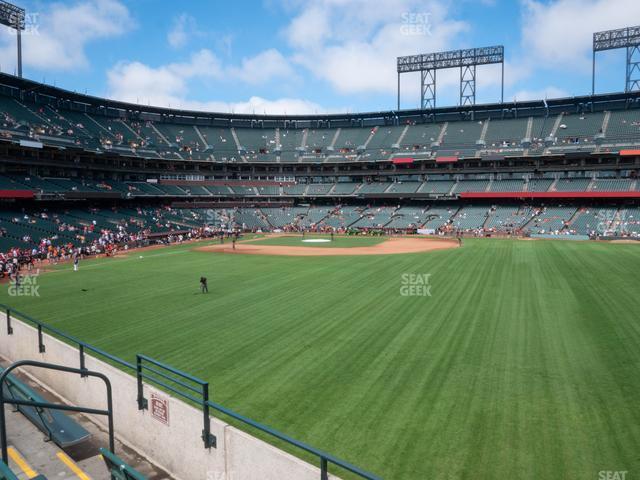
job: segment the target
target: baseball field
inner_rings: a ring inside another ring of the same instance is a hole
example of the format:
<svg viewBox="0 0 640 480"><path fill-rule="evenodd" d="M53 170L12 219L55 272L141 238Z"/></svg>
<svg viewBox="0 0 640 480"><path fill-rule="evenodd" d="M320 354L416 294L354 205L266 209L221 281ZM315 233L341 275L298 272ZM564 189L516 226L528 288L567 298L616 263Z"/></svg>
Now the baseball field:
<svg viewBox="0 0 640 480"><path fill-rule="evenodd" d="M627 471L640 476L640 245L587 242L469 239L459 248L402 254L315 256L249 255L200 250L188 245L141 251L114 258L82 261L78 273L65 264L37 278L39 297L11 297L3 287L1 301L129 361L142 352L210 381L213 400L388 479L464 478L475 479L599 479L600 472ZM380 239L345 239L342 248L373 248L386 242ZM304 247L300 238L261 240L277 247ZM200 293L198 279L208 277L209 294Z"/></svg>

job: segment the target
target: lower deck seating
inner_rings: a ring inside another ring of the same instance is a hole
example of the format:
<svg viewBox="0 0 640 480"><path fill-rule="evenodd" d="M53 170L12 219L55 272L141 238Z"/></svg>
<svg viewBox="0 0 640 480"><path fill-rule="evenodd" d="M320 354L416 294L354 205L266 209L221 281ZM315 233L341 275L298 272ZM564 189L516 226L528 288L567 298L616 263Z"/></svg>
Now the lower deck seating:
<svg viewBox="0 0 640 480"><path fill-rule="evenodd" d="M429 210L428 207L402 207L395 211L389 223L384 227L392 229L399 229L418 228L424 224L427 219Z"/></svg>
<svg viewBox="0 0 640 480"><path fill-rule="evenodd" d="M581 235L604 234L611 232L611 227L616 217L617 209L605 208L581 208L575 215L571 224L567 227L570 232Z"/></svg>
<svg viewBox="0 0 640 480"><path fill-rule="evenodd" d="M497 231L512 231L520 229L531 217L532 208L525 206L496 206L489 212L489 216L485 225L485 229L494 229Z"/></svg>
<svg viewBox="0 0 640 480"><path fill-rule="evenodd" d="M557 234L561 233L576 211L576 207L545 207L537 211L537 215L533 217L531 221L525 225L525 230L535 234Z"/></svg>
<svg viewBox="0 0 640 480"><path fill-rule="evenodd" d="M359 228L381 228L386 226L391 220L391 218L397 208L394 207L381 207L368 209L362 217L351 226Z"/></svg>
<svg viewBox="0 0 640 480"><path fill-rule="evenodd" d="M488 216L488 207L483 207L466 206L460 210L453 219L452 225L455 229L462 230L472 230L482 228Z"/></svg>

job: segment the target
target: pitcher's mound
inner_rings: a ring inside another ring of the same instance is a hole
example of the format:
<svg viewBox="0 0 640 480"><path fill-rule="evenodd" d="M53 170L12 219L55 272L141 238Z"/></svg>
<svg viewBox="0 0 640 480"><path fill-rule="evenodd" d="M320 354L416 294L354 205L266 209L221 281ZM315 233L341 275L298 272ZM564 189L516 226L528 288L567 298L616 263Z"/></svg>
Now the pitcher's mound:
<svg viewBox="0 0 640 480"><path fill-rule="evenodd" d="M305 246L263 245L246 242L238 242L234 251L231 244L220 244L198 247L194 250L199 251L262 255L301 256L337 256L360 255L379 255L394 254L415 253L454 248L458 247L458 240L450 239L403 237L394 237L375 245L362 247L332 248ZM314 239L302 240L308 242Z"/></svg>

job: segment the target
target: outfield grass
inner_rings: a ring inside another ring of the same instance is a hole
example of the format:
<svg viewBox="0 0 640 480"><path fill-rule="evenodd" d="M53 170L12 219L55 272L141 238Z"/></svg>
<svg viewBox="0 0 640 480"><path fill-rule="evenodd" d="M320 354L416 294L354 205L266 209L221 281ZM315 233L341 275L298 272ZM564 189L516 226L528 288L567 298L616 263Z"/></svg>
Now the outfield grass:
<svg viewBox="0 0 640 480"><path fill-rule="evenodd" d="M383 242L388 239L385 237L346 236L334 236L333 241L325 242L304 242L303 240L321 239L326 240L331 240L330 235L318 235L308 234L302 237L302 235L288 236L280 236L272 237L251 241L251 244L282 246L294 246L332 248L341 248L364 247L374 246Z"/></svg>
<svg viewBox="0 0 640 480"><path fill-rule="evenodd" d="M463 478L476 479L598 479L602 470L626 470L628 479L640 475L640 343L639 298L640 246L634 245L557 241L465 240L464 248L409 255L341 257L292 257L250 256L191 252L184 246L136 254L127 258L83 262L76 274L69 267L40 276L40 298L9 298L3 288L1 300L130 361L135 352L145 353L211 381L212 399L389 479ZM399 295L403 273L431 273L432 297L406 297ZM199 276L209 277L209 295L198 294Z"/></svg>

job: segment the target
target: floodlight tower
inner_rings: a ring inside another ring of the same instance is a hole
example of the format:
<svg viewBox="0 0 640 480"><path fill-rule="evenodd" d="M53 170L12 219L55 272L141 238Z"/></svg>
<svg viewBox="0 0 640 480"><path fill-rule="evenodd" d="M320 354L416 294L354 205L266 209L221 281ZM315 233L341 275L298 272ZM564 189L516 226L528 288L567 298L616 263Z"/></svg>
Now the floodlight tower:
<svg viewBox="0 0 640 480"><path fill-rule="evenodd" d="M501 81L501 103L503 102L504 86L504 48L501 44L496 46L456 50L450 51L397 57L398 89L398 111L400 107L400 77L401 73L420 72L421 76L421 109L432 109L436 107L436 71L440 69L460 68L460 106L475 105L476 89L476 67L480 65L495 64L501 64L502 68Z"/></svg>
<svg viewBox="0 0 640 480"><path fill-rule="evenodd" d="M636 26L612 30L597 32L593 34L592 86L592 96L595 92L595 70L596 52L615 49L626 48L626 63L625 92L640 91L640 26Z"/></svg>
<svg viewBox="0 0 640 480"><path fill-rule="evenodd" d="M17 6L3 0L0 0L0 24L5 25L16 30L17 36L17 71L18 77L22 78L22 54L21 31L25 30L25 10Z"/></svg>

